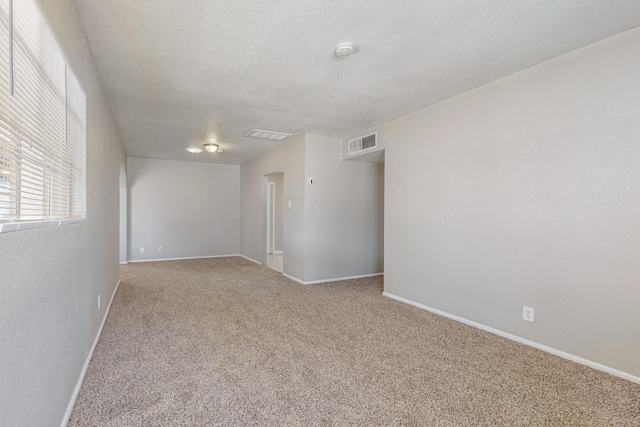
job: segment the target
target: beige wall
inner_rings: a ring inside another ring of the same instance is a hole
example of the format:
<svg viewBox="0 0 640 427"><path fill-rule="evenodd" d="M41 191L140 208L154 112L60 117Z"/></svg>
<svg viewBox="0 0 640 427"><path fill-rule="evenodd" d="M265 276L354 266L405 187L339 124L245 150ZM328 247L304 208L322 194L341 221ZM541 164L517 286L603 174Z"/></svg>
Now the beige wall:
<svg viewBox="0 0 640 427"><path fill-rule="evenodd" d="M640 63L640 29L635 29L495 82L377 128L381 148L385 149L386 196L385 203L385 290L392 294L567 353L640 377L640 311L638 307L640 268ZM522 305L535 307L535 323L522 321Z"/></svg>
<svg viewBox="0 0 640 427"><path fill-rule="evenodd" d="M240 167L236 165L226 165L129 157L127 166L129 193L129 261L232 255L239 253L240 220ZM145 248L145 252L140 254L140 248ZM163 246L163 251L159 253L159 246Z"/></svg>
<svg viewBox="0 0 640 427"><path fill-rule="evenodd" d="M28 230L0 235L0 406L0 426L55 426L61 424L82 370L118 281L119 172L125 158L110 111L99 82L89 47L72 0L62 0L54 2L42 2L42 9L48 17L65 55L87 96L87 218L85 223L44 229ZM97 305L97 295L101 295L102 305L99 311Z"/></svg>

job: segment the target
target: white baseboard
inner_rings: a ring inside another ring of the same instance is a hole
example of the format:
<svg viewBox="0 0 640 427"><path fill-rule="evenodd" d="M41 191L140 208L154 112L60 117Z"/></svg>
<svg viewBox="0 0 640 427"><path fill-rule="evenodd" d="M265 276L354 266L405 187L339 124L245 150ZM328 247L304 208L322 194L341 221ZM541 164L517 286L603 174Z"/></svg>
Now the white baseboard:
<svg viewBox="0 0 640 427"><path fill-rule="evenodd" d="M246 260L250 261L259 265L262 265L262 263L244 255L240 254L239 254L235 256L239 256L246 259Z"/></svg>
<svg viewBox="0 0 640 427"><path fill-rule="evenodd" d="M306 284L303 281L293 276L283 273L282 274L283 276L289 279L301 284Z"/></svg>
<svg viewBox="0 0 640 427"><path fill-rule="evenodd" d="M383 296L396 300L445 317L494 334L531 347L535 348L560 357L592 368L632 382L640 384L640 377L613 368L548 346L490 327L453 314L448 313L407 299L391 294L387 292L383 292Z"/></svg>
<svg viewBox="0 0 640 427"><path fill-rule="evenodd" d="M170 261L183 260L206 259L220 258L235 257L241 257L245 259L255 263L259 265L263 265L259 262L242 254L225 254L227 255L203 256L188 257L170 258L153 259L137 260L129 260L128 263L140 263L151 262Z"/></svg>
<svg viewBox="0 0 640 427"><path fill-rule="evenodd" d="M271 253L276 254L283 254L283 250L275 250Z"/></svg>
<svg viewBox="0 0 640 427"><path fill-rule="evenodd" d="M378 273L362 275L337 278L326 279L311 281L303 281L295 277L283 273L283 277L284 276L294 281L304 285L308 285L324 283L356 279L372 277L381 276L385 273Z"/></svg>
<svg viewBox="0 0 640 427"><path fill-rule="evenodd" d="M63 419L61 423L61 427L66 427L67 425L82 385L90 362L109 314L111 306L121 281L119 279L110 299L109 303L105 311L102 321L90 350L88 354L84 365L82 369L74 391L72 395Z"/></svg>
<svg viewBox="0 0 640 427"><path fill-rule="evenodd" d="M122 262L119 262L120 265L125 265L129 263L126 261Z"/></svg>
<svg viewBox="0 0 640 427"><path fill-rule="evenodd" d="M187 257L169 258L152 259L138 260L129 260L128 263L139 263L150 262L169 261L182 260L203 259L222 258L239 256L250 259L239 254L225 254L227 255L204 256Z"/></svg>

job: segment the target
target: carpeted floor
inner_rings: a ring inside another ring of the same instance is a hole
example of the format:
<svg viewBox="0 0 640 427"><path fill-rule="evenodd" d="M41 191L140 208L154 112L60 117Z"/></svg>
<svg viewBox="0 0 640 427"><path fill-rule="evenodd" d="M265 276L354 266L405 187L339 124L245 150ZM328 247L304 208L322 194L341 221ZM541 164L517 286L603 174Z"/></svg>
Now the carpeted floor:
<svg viewBox="0 0 640 427"><path fill-rule="evenodd" d="M70 420L69 426L554 426L640 426L640 386L381 296L382 279L363 279L308 286L300 285L267 268L236 257L122 265L120 286Z"/></svg>

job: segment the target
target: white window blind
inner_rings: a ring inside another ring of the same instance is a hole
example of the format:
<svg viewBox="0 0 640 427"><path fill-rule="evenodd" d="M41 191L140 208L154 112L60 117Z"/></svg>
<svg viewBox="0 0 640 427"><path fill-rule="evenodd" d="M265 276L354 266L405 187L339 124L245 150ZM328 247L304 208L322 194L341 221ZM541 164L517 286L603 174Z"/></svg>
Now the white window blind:
<svg viewBox="0 0 640 427"><path fill-rule="evenodd" d="M85 218L86 176L85 166L86 162L86 97L81 87L72 72L67 68L66 78L67 78L66 132L67 154L70 167L69 185L70 189L70 194L68 216L72 218Z"/></svg>
<svg viewBox="0 0 640 427"><path fill-rule="evenodd" d="M47 225L60 224L85 217L86 98L77 80L66 64L62 53L35 0L0 0L0 223L0 227L7 231L30 227L20 223L27 221L37 221ZM7 223L18 223L11 228Z"/></svg>

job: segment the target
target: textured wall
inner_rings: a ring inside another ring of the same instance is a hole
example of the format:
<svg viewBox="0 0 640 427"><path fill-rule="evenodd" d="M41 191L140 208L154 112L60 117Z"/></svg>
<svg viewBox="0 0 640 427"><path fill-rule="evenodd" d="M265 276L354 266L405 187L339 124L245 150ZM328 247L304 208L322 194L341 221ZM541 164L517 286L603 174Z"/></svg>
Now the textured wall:
<svg viewBox="0 0 640 427"><path fill-rule="evenodd" d="M284 200L292 200L292 208L285 207L284 222L284 273L303 281L313 281L377 273L382 272L383 264L381 248L382 216L382 182L379 178L382 171L379 165L359 162L346 162L341 160L342 139L310 134L304 134L242 165L242 254L263 263L266 242L266 226L264 214L266 203L266 181L262 176L284 170ZM308 182L309 177L314 177L314 185Z"/></svg>
<svg viewBox="0 0 640 427"><path fill-rule="evenodd" d="M635 29L524 71L379 127L379 141L386 150L385 249L385 291L640 377L640 312L638 308L638 279L640 275L640 83L640 29ZM536 323L521 321L523 304L536 308Z"/></svg>
<svg viewBox="0 0 640 427"><path fill-rule="evenodd" d="M380 164L361 162L343 161L341 156L342 139L310 134L306 135L306 177L313 177L313 185L306 181L306 193L305 239L306 243L305 262L305 281L311 281L380 273L384 271L381 240L383 217L383 182L380 178L382 171Z"/></svg>
<svg viewBox="0 0 640 427"><path fill-rule="evenodd" d="M236 165L221 165L205 163L136 158L129 157L127 166L129 193L129 261L208 256L239 254L240 222L240 167ZM145 253L140 253L140 247L145 247ZM158 246L163 246L163 252L159 252Z"/></svg>
<svg viewBox="0 0 640 427"><path fill-rule="evenodd" d="M262 263L266 263L266 218L264 214L266 207L266 175L278 172L284 172L284 195L285 203L290 200L293 206L285 208L283 217L285 223L283 240L284 262L284 273L299 278L304 277L304 202L305 198L304 173L304 162L305 154L304 135L294 137L257 157L241 165L241 253L246 256Z"/></svg>
<svg viewBox="0 0 640 427"><path fill-rule="evenodd" d="M118 237L119 173L124 157L115 126L99 82L89 47L72 1L42 2L42 8L49 19L70 66L78 78L87 97L87 219L85 223L51 228L22 231L0 235L0 367L0 426L51 426L60 425L118 280ZM98 295L102 296L101 311L97 306Z"/></svg>

